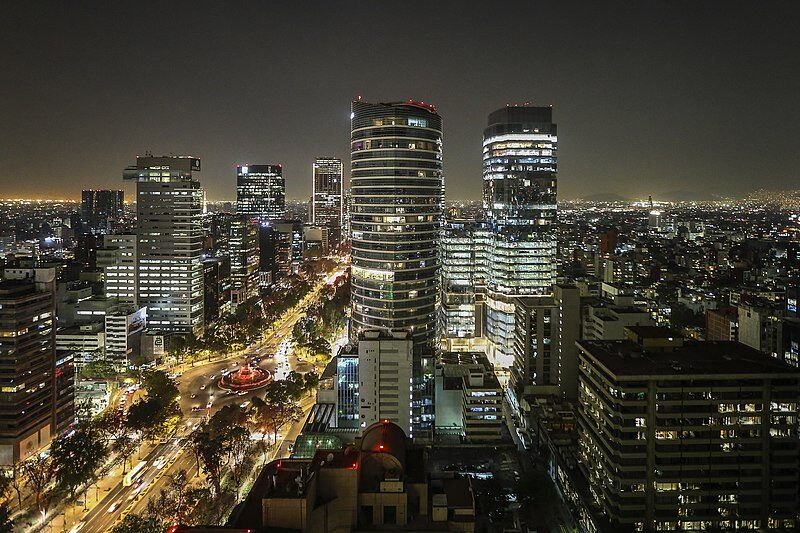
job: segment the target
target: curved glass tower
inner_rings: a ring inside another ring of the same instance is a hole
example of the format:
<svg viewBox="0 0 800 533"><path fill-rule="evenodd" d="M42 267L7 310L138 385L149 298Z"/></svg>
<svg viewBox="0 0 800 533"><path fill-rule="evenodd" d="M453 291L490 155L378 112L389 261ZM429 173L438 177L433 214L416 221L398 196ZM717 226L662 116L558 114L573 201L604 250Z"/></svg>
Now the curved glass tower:
<svg viewBox="0 0 800 533"><path fill-rule="evenodd" d="M356 338L359 331L369 328L411 329L416 354L433 347L436 336L436 307L438 295L438 235L443 214L444 184L442 168L442 121L433 106L413 101L375 104L358 101L352 103L351 124L351 203L349 207L352 243L352 307L351 338Z"/></svg>
<svg viewBox="0 0 800 533"><path fill-rule="evenodd" d="M515 296L550 294L556 280L557 256L556 215L557 211L557 127L552 121L552 107L525 106L503 107L489 115L488 126L484 131L483 152L484 207L492 236L489 257L489 268L486 319L486 334L489 341L490 355L496 367L509 367L513 361L513 345L515 321Z"/></svg>

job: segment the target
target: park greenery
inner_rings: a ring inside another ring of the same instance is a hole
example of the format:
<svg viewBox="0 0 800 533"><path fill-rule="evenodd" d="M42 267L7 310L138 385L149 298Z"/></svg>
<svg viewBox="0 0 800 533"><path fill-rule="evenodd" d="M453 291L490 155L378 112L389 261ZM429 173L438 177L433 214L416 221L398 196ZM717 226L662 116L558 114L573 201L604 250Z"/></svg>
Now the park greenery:
<svg viewBox="0 0 800 533"><path fill-rule="evenodd" d="M298 304L311 290L313 285L308 279L294 275L284 280L281 287L261 295L250 305L241 305L231 314L225 316L210 325L201 338L191 334L183 336L171 336L168 342L168 351L177 361L193 364L205 358L210 359L213 354L225 355L243 348L257 340L286 312Z"/></svg>
<svg viewBox="0 0 800 533"><path fill-rule="evenodd" d="M350 283L348 274L343 274L336 279L332 285L326 285L320 292L319 302L310 307L305 317L301 318L295 325L292 334L296 349L307 356L325 360L331 356L331 345L345 326L346 320L345 309L349 303L350 293Z"/></svg>

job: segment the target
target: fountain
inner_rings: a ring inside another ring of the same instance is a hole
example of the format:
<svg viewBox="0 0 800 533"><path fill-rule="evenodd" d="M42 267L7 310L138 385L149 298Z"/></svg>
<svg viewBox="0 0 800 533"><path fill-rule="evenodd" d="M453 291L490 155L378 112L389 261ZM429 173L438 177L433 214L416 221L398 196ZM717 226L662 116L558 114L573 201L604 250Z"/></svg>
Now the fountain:
<svg viewBox="0 0 800 533"><path fill-rule="evenodd" d="M268 371L257 366L251 366L249 362L245 361L241 368L220 378L219 383L219 388L237 391L235 392L254 390L266 386L273 378L272 374Z"/></svg>

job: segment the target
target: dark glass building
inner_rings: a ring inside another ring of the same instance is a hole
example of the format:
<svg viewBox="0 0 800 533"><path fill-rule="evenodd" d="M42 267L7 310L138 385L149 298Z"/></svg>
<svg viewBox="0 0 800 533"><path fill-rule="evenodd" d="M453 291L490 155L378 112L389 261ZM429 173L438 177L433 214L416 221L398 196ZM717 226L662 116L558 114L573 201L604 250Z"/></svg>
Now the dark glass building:
<svg viewBox="0 0 800 533"><path fill-rule="evenodd" d="M264 222L284 219L286 215L285 186L285 180L282 175L282 165L239 165L237 169L237 214Z"/></svg>
<svg viewBox="0 0 800 533"><path fill-rule="evenodd" d="M374 104L356 100L352 103L351 164L351 202L349 208L352 242L352 309L351 338L356 339L360 331L377 328L384 329L399 328L411 330L417 355L431 350L436 336L436 312L439 263L437 245L443 209L444 180L442 169L442 120L433 106L412 101Z"/></svg>
<svg viewBox="0 0 800 533"><path fill-rule="evenodd" d="M88 229L94 232L103 232L108 229L109 223L122 219L124 212L124 191L120 190L82 190L81 219Z"/></svg>

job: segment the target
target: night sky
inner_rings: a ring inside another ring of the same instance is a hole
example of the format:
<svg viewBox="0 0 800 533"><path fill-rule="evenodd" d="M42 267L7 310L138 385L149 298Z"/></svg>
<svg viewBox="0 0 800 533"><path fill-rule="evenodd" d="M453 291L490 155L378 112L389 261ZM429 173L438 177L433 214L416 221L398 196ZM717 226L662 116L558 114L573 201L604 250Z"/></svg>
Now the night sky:
<svg viewBox="0 0 800 533"><path fill-rule="evenodd" d="M487 113L510 102L552 105L559 130L559 192L562 199L609 193L635 198L689 191L698 195L744 193L757 188L800 188L800 35L797 3L677 2L571 3L567 2L326 1L102 2L6 0L0 6L0 197L79 197L81 188L122 187L121 170L145 152L197 154L203 161L200 177L210 199L234 199L236 163L283 163L289 198L306 199L310 191L310 168L315 155L340 156L349 169L349 104L359 94L368 102L413 99L434 103L443 117L446 186L448 199L478 199L481 194L481 138Z"/></svg>

